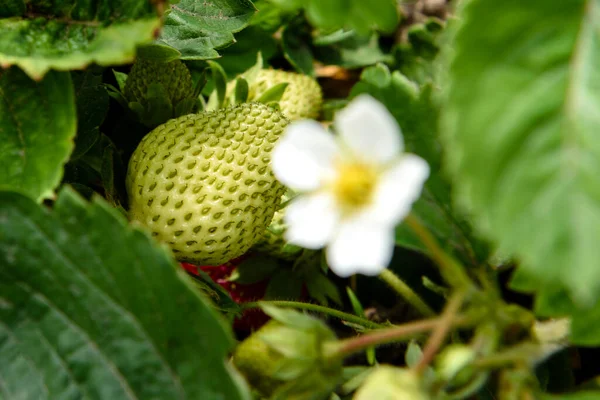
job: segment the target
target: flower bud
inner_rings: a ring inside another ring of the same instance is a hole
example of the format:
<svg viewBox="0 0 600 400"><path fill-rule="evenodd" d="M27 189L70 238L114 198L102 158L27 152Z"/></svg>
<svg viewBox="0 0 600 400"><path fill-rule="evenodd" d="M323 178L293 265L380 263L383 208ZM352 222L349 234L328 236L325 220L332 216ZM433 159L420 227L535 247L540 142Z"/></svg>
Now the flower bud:
<svg viewBox="0 0 600 400"><path fill-rule="evenodd" d="M327 398L341 379L342 371L341 359L325 357L325 344L336 340L335 335L321 321L298 312L270 307L264 307L265 312L274 319L241 343L235 350L232 360L234 365L242 374L251 386L265 397L278 399Z"/></svg>
<svg viewBox="0 0 600 400"><path fill-rule="evenodd" d="M402 400L429 400L430 398L423 388L419 377L411 370L399 368L383 365L375 369L366 379L363 385L356 393L353 400L370 400L379 399Z"/></svg>

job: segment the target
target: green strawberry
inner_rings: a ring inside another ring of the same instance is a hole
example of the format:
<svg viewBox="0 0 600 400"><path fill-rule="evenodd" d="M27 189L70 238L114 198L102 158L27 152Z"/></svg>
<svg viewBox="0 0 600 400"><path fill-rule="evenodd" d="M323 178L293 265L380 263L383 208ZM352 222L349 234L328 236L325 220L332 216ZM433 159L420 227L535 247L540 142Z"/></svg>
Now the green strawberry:
<svg viewBox="0 0 600 400"><path fill-rule="evenodd" d="M172 118L193 112L197 104L198 93L194 86L189 69L179 60L167 62L153 61L140 58L134 64L126 81L123 94L130 107L138 116L141 122L150 127L154 127Z"/></svg>
<svg viewBox="0 0 600 400"><path fill-rule="evenodd" d="M204 265L219 265L243 254L259 240L271 220L285 189L275 178L270 167L270 153L288 121L281 113L265 105L249 103L230 108L188 115L169 121L150 132L141 142L130 160L127 179L131 219L147 226L158 240L169 244L178 260Z"/></svg>
<svg viewBox="0 0 600 400"><path fill-rule="evenodd" d="M279 102L280 109L283 114L291 120L306 119L316 119L319 115L322 103L322 92L320 87L316 80L308 76L296 73L272 69L262 69L258 74L255 80L249 82L249 100L256 100L269 89L278 84L285 83L289 83Z"/></svg>

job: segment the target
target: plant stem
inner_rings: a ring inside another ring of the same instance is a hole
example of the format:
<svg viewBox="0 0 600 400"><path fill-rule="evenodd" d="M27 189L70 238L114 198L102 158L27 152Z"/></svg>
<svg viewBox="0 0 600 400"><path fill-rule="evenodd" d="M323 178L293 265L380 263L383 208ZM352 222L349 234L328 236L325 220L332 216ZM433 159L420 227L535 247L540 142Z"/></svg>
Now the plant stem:
<svg viewBox="0 0 600 400"><path fill-rule="evenodd" d="M446 306L439 320L438 324L433 331L424 348L422 357L414 369L417 374L422 374L433 359L435 355L443 343L453 323L454 319L460 308L463 302L464 296L463 292L458 292L451 297Z"/></svg>
<svg viewBox="0 0 600 400"><path fill-rule="evenodd" d="M412 229L429 251L430 255L438 265L445 280L454 287L460 290L473 286L473 282L466 273L463 267L459 264L443 250L429 230L413 215L408 215L405 220L406 224Z"/></svg>
<svg viewBox="0 0 600 400"><path fill-rule="evenodd" d="M436 314L408 285L389 269L385 269L380 273L379 278L385 282L425 317L434 317Z"/></svg>
<svg viewBox="0 0 600 400"><path fill-rule="evenodd" d="M241 304L241 308L244 309L260 308L261 304L267 304L279 307L283 307L301 309L325 314L354 324L362 326L368 329L379 329L386 328L390 325L379 324L362 317L351 314L327 307L314 304L294 301L274 300L270 301L249 302Z"/></svg>
<svg viewBox="0 0 600 400"><path fill-rule="evenodd" d="M441 322L448 323L443 318L439 317L409 323L379 330L367 333L357 337L338 341L331 347L330 357L344 357L351 354L368 348L373 346L408 340L436 328ZM464 315L454 316L451 322L451 326L455 327L460 326L467 326L473 324L474 320Z"/></svg>

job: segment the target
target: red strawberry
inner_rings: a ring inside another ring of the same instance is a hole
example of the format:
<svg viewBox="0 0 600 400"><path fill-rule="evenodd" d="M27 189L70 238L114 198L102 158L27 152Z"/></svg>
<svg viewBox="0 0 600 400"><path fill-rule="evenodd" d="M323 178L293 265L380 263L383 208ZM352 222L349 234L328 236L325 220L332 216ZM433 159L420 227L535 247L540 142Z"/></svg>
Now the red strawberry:
<svg viewBox="0 0 600 400"><path fill-rule="evenodd" d="M182 262L181 265L187 272L193 275L198 275L198 268L210 276L212 280L225 289L236 303L240 304L259 300L263 298L268 284L268 280L264 280L256 283L244 285L228 280L235 269L243 259L243 257L239 257L219 266L198 266L191 264ZM261 309L250 309L243 312L241 317L234 320L234 329L242 331L249 331L256 330L267 322L269 318Z"/></svg>

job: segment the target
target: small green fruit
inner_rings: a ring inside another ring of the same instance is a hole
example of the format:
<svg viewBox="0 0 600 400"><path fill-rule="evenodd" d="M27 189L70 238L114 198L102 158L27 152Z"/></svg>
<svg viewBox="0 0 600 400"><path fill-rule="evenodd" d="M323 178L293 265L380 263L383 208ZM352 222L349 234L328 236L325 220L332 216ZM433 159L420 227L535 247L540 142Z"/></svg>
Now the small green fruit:
<svg viewBox="0 0 600 400"><path fill-rule="evenodd" d="M197 94L188 68L179 60L167 62L154 61L143 59L138 59L133 66L127 78L124 89L124 96L130 107L137 115L140 121L150 127L154 127L170 119L193 112L197 104Z"/></svg>
<svg viewBox="0 0 600 400"><path fill-rule="evenodd" d="M127 181L131 219L145 225L157 239L168 244L178 259L201 265L219 265L243 254L259 240L271 220L285 189L275 178L270 167L270 155L274 145L288 122L280 112L262 104L250 103L216 111L188 115L169 121L150 132L141 142L130 160Z"/></svg>
<svg viewBox="0 0 600 400"><path fill-rule="evenodd" d="M192 97L194 93L194 87L190 72L186 66L180 60L176 60L168 62L160 62L142 59L138 59L134 64L125 83L124 94L127 100L131 102L138 102L143 104L146 99L149 85L158 83L163 85L170 101L174 104L178 103L182 100Z"/></svg>
<svg viewBox="0 0 600 400"><path fill-rule="evenodd" d="M269 89L278 84L285 83L289 83L279 103L280 109L285 116L291 120L306 119L316 119L319 115L323 101L321 88L315 79L308 76L296 73L279 70L269 69L264 69L259 72L255 81L250 82L249 95L249 100L256 100Z"/></svg>

